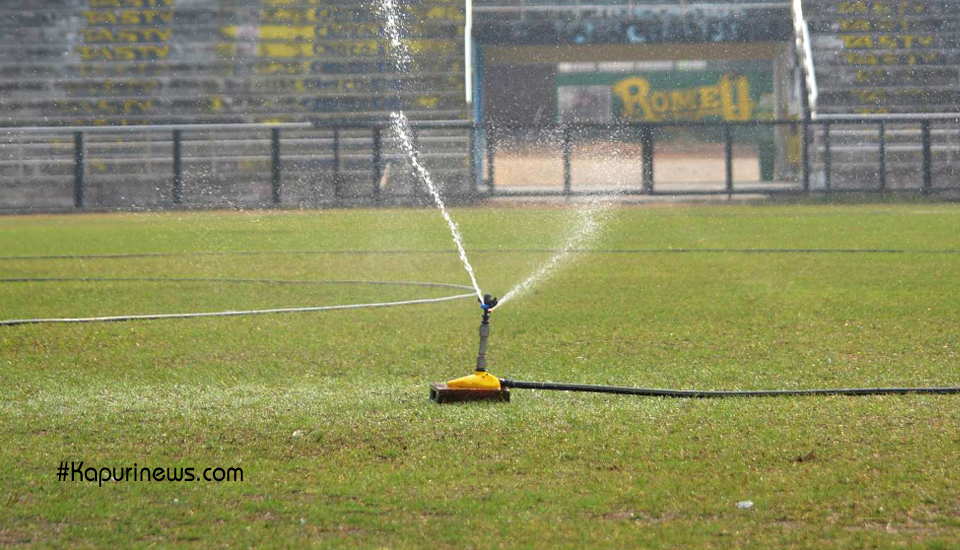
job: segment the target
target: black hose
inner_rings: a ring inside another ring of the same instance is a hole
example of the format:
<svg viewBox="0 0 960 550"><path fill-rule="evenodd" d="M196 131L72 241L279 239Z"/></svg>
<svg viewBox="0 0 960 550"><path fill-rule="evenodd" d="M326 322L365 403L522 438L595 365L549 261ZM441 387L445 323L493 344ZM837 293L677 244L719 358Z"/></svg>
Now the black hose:
<svg viewBox="0 0 960 550"><path fill-rule="evenodd" d="M857 396L880 395L931 394L960 394L960 387L888 387L866 388L808 389L786 390L728 390L718 391L662 389L542 382L530 382L501 379L501 385L508 388L604 393L658 397L687 398L761 397L790 396Z"/></svg>

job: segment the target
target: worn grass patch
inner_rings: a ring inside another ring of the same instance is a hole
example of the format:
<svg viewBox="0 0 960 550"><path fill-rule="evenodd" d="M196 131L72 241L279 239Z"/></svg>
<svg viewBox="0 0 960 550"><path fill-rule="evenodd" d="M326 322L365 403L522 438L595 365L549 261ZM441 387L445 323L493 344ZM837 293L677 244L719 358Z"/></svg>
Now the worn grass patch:
<svg viewBox="0 0 960 550"><path fill-rule="evenodd" d="M438 406L426 401L428 384L468 373L474 359L479 309L469 300L390 309L115 324L0 326L0 546L129 546L518 547L587 547L805 548L894 547L955 548L960 542L960 408L956 397L795 398L686 401L514 390L513 403ZM517 379L704 389L756 389L901 385L960 385L957 296L960 292L960 208L950 205L627 207L616 210L602 238L541 286L495 313L489 358L494 374ZM440 218L434 211L397 209L308 212L182 213L3 217L0 222L0 277L157 277L310 280L410 280L467 283ZM0 283L0 318L295 306L440 296L448 290L125 281L121 283ZM570 228L568 210L456 209L484 290L500 295L547 258ZM57 482L60 461L84 461L84 467L243 468L242 482ZM756 503L749 511L736 508L743 499Z"/></svg>

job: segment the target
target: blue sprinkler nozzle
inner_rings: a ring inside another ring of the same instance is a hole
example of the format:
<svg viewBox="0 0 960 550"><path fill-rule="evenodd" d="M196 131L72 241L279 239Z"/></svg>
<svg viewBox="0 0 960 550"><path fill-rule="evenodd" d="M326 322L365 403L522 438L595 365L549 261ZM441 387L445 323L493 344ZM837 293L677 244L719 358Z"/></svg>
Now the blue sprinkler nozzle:
<svg viewBox="0 0 960 550"><path fill-rule="evenodd" d="M495 307L498 303L498 299L489 294L485 294L483 301L477 300L480 301L481 307L484 310L489 310Z"/></svg>

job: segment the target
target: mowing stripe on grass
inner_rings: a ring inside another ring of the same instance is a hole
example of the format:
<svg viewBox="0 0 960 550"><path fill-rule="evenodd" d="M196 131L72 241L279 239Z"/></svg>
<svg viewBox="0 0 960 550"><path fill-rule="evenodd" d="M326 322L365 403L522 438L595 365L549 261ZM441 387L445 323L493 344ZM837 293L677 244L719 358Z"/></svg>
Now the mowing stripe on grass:
<svg viewBox="0 0 960 550"><path fill-rule="evenodd" d="M679 253L686 254L705 253L774 254L959 254L960 249L849 249L829 248L825 249L807 248L656 248L634 249L570 249L548 248L515 248L513 249L471 249L472 253L480 254L491 253L538 253L551 254L561 252L598 255L609 254L670 254ZM312 250L290 251L244 251L222 252L172 252L59 255L20 256L0 256L0 261L113 259L167 257L213 256L258 256L281 255L406 255L429 254L452 254L458 252L453 250L413 250L395 249L393 250Z"/></svg>

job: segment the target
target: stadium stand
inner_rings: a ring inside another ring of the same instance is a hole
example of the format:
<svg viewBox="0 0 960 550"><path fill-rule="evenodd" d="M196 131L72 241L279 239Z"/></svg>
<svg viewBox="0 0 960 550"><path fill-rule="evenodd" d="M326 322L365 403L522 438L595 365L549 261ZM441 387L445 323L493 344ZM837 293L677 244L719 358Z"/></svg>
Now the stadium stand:
<svg viewBox="0 0 960 550"><path fill-rule="evenodd" d="M960 156L956 117L960 112L960 92L956 86L960 75L960 42L955 2L936 0L802 0L802 15L807 25L815 91L810 97L809 107L815 119L838 121L829 128L829 137L818 133L816 151L820 169L824 170L825 139L830 139L829 181L836 186L855 186L878 179L880 131L885 150L886 183L892 187L915 187L920 186L923 130L917 123L909 124L902 122L912 114L944 115L944 122L930 124L929 131L933 185L955 184ZM840 124L844 120L874 115L888 119L882 130L875 126ZM820 183L825 184L826 174L820 173Z"/></svg>
<svg viewBox="0 0 960 550"><path fill-rule="evenodd" d="M293 121L334 118L381 118L400 106L414 118L460 118L464 116L462 69L463 5L445 0L427 0L405 3L411 49L415 56L415 76L395 72L376 12L355 2L303 0L209 1L187 0L9 0L0 5L0 39L3 91L0 114L5 125L51 125Z"/></svg>
<svg viewBox="0 0 960 550"><path fill-rule="evenodd" d="M398 108L417 121L481 119L480 101L467 104L464 71L464 2L460 0L412 0L402 2L413 59L410 73L397 72L374 5L348 0L8 0L0 4L0 204L0 209L67 209L79 204L75 193L77 138L70 128L135 126L145 130L85 132L82 144L85 206L111 208L185 206L257 206L277 202L276 131L266 126L185 128L175 137L170 124L282 124L282 203L314 205L372 198L388 202L423 202L404 156L388 131L378 137L369 127L333 130L331 126L385 119ZM960 91L960 42L954 2L933 0L474 0L473 36L479 45L500 51L569 52L571 46L604 53L594 61L621 61L608 56L646 46L651 60L675 50L686 60L735 54L743 61L762 48L783 48L797 32L799 64L806 67L807 111L814 121L832 121L827 132L813 125L814 186L854 187L880 178L876 165L885 161L885 184L893 188L918 186L920 159L929 150L935 186L955 182L960 158ZM476 182L469 155L473 136L461 128L433 128L417 131L425 162L450 194L468 194ZM497 65L501 80L534 76L544 81L543 104L552 103L558 64L568 60L547 58L546 65ZM912 115L920 113L954 117L924 126L890 120L882 127L844 123L844 117ZM182 188L174 193L170 178L179 166ZM788 65L774 52L767 58L776 66Z"/></svg>
<svg viewBox="0 0 960 550"><path fill-rule="evenodd" d="M421 0L402 2L414 69L405 75L396 70L375 9L352 0L8 0L0 4L0 124L7 127L39 127L312 122L325 126L361 120L385 120L391 111L402 108L411 120L465 120L469 115L464 97L463 60L463 3L449 0ZM265 128L229 132L184 130L182 138L183 203L197 205L270 203L271 131ZM172 132L146 131L142 133L90 133L85 136L86 206L160 206L171 203ZM334 183L333 131L283 130L285 203L317 203L332 197L336 187L343 197L371 195L373 134L369 130L345 130L338 141L341 166ZM50 131L0 134L0 208L69 207L74 202L69 187L73 166L73 134ZM462 131L430 130L420 135L427 163L454 189L465 184L467 138ZM386 167L404 161L395 143L384 135L381 160ZM391 194L410 194L411 182L398 181L384 187Z"/></svg>
<svg viewBox="0 0 960 550"><path fill-rule="evenodd" d="M622 43L642 44L659 43L712 43L780 41L787 39L790 33L789 2L772 0L663 0L657 1L635 0L474 0L476 15L474 34L480 41L519 44L599 44Z"/></svg>

